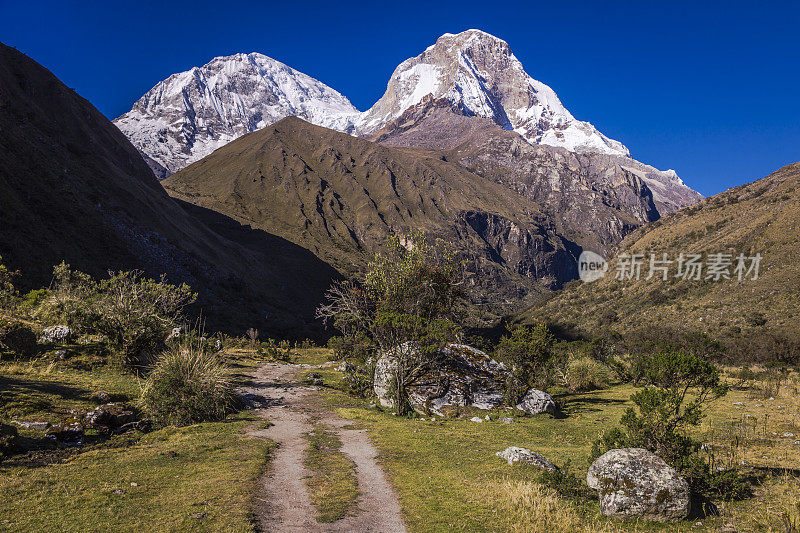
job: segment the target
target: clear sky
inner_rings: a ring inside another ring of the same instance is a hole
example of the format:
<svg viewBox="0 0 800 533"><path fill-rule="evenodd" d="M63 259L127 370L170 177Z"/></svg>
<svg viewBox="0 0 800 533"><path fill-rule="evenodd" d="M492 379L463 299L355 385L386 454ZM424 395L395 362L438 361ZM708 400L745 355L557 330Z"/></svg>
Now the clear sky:
<svg viewBox="0 0 800 533"><path fill-rule="evenodd" d="M575 117L592 122L601 132L626 144L635 158L662 169L675 168L686 183L707 196L760 177L800 158L800 2L608 1L495 1L438 3L418 2L313 2L309 1L249 2L230 0L179 2L93 2L0 0L0 40L39 61L111 119L125 112L148 89L171 74L204 64L214 56L256 51L271 56L334 87L364 111L380 97L394 68L404 59L417 55L441 35L478 27L507 41L530 75L550 85Z"/></svg>

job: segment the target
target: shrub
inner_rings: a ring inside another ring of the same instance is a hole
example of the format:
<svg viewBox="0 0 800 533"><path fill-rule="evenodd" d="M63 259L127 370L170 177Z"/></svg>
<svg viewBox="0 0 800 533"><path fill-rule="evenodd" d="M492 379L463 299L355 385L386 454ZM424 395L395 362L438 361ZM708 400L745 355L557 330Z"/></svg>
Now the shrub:
<svg viewBox="0 0 800 533"><path fill-rule="evenodd" d="M88 332L93 330L96 325L97 314L94 308L96 302L98 287L95 281L87 274L70 269L68 264L63 262L54 267L52 288L42 300L39 306L30 313L45 323L54 324L65 324L74 330Z"/></svg>
<svg viewBox="0 0 800 533"><path fill-rule="evenodd" d="M108 279L100 282L94 308L97 315L96 329L106 336L117 351L121 362L130 365L140 363L142 359L160 348L172 328L181 321L183 308L194 302L197 297L186 284L178 286L167 284L163 278L159 281L144 278L140 272L119 272Z"/></svg>
<svg viewBox="0 0 800 533"><path fill-rule="evenodd" d="M406 236L395 236L390 239L385 249L369 263L366 274L360 279L334 283L327 293L327 302L318 308L316 315L327 323L331 322L343 335L343 340L334 342L334 347L344 356L347 350L353 350L355 358L366 361L376 350L392 351L397 359L397 370L393 396L397 399L398 414L405 414L408 409L406 389L428 371L440 364L444 345L455 340L458 331L460 288L460 266L455 259L455 254L447 250L440 241L435 245L428 244L421 232Z"/></svg>
<svg viewBox="0 0 800 533"><path fill-rule="evenodd" d="M502 337L495 350L495 357L506 363L510 369L507 375L505 385L506 402L510 405L516 405L520 399L531 387L540 386L548 380L545 370L551 361L554 338L546 326L540 324L532 327L522 325L514 327L508 335Z"/></svg>
<svg viewBox="0 0 800 533"><path fill-rule="evenodd" d="M10 308L14 304L16 295L16 290L13 284L13 280L19 273L10 271L2 262L2 257L0 257L0 310Z"/></svg>
<svg viewBox="0 0 800 533"><path fill-rule="evenodd" d="M214 356L194 347L181 347L163 353L157 361L144 385L140 400L141 407L161 424L186 425L202 421L222 419L237 407L238 398L228 377L228 368Z"/></svg>
<svg viewBox="0 0 800 533"><path fill-rule="evenodd" d="M565 386L572 392L577 392L588 391L607 387L610 380L610 373L607 367L599 362L587 357L576 359L569 361L565 374Z"/></svg>
<svg viewBox="0 0 800 533"><path fill-rule="evenodd" d="M629 397L636 407L628 408L620 421L622 428L615 428L605 432L593 445L591 460L610 449L622 447L641 447L656 453L686 477L694 493L701 496L713 496L734 497L742 494L743 486L736 472L724 474L715 472L699 454L701 443L688 436L687 429L699 425L704 415L703 411L708 403L726 394L728 389L721 379L719 369L702 356L682 351L660 353L641 358L642 379L647 383L646 387Z"/></svg>

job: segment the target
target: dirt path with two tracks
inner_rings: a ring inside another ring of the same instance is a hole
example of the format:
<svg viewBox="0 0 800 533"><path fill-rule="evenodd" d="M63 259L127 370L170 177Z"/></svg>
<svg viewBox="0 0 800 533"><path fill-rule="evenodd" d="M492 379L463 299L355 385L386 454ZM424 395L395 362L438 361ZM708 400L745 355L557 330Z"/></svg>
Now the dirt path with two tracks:
<svg viewBox="0 0 800 533"><path fill-rule="evenodd" d="M270 428L253 431L253 435L273 439L279 446L273 454L268 472L261 480L256 500L255 513L260 530L266 532L359 532L392 533L405 531L397 495L377 461L377 451L370 441L366 430L349 428L350 423L331 412L322 410L314 388L305 386L295 380L295 373L306 367L288 364L269 363L258 370L247 392L264 398L263 406L255 412L273 424ZM341 451L355 463L360 494L356 513L329 524L318 523L315 518L316 511L310 502L304 479L310 474L303 465L304 454L307 444L305 434L312 430L309 412L313 411L316 417L338 435L342 443Z"/></svg>

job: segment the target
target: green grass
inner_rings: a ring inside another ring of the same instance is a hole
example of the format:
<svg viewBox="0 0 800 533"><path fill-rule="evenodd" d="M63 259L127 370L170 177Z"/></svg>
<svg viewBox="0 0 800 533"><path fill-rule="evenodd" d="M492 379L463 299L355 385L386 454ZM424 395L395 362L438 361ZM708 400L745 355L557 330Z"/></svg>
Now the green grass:
<svg viewBox="0 0 800 533"><path fill-rule="evenodd" d="M312 473L306 481L311 501L318 513L317 520L324 523L333 522L349 514L355 509L359 493L355 470L355 464L341 452L342 443L337 436L322 424L316 424L312 432L307 435L308 445L304 464Z"/></svg>
<svg viewBox="0 0 800 533"><path fill-rule="evenodd" d="M97 447L77 453L62 463L38 467L24 466L0 467L0 516L10 521L0 526L15 531L50 530L57 523L61 531L148 531L154 527L167 531L252 531L251 508L252 493L271 446L270 442L245 436L243 431L254 422L246 417L223 422L202 424L183 428L167 428L144 435L131 444L118 447ZM120 442L128 437L116 437Z"/></svg>
<svg viewBox="0 0 800 533"><path fill-rule="evenodd" d="M496 420L505 413L497 411L489 422L476 423L465 420L427 420L399 418L371 407L366 403L333 390L324 392L325 402L342 416L368 428L386 469L400 496L405 520L411 531L486 531L486 524L492 524L492 531L555 531L718 530L724 524L733 522L740 531L783 531L781 514L788 511L797 519L800 496L800 478L779 470L772 474L763 474L752 499L724 504L726 516L688 520L677 524L664 525L642 522L622 522L601 516L596 500L570 500L537 483L537 469L508 465L493 455L508 446L523 446L542 454L561 467L568 463L579 478L585 478L591 444L604 429L615 426L630 403L627 399L635 389L627 384L604 390L563 396L567 418L555 419L547 416L517 417L515 424L504 424ZM731 453L734 461L747 460L749 465L786 469L797 468L800 463L800 447L780 434L794 428L800 414L800 399L790 387L772 402L749 399L750 391L734 391L716 403L698 431L703 439L715 443L715 452L721 456ZM743 409L763 422L767 418L767 440L747 441L736 424L744 417ZM760 508L769 512L753 512Z"/></svg>
<svg viewBox="0 0 800 533"><path fill-rule="evenodd" d="M44 443L42 432L20 429L20 434L33 449L31 459L24 453L0 464L0 530L22 531L49 530L57 523L62 531L139 531L156 529L170 531L252 531L252 500L256 482L263 471L268 453L275 444L270 441L246 436L245 432L259 422L245 412L220 422L206 423L180 428L168 427L146 434L136 432L104 440L96 437L80 448L54 449L51 444L38 451L36 443ZM117 399L134 402L140 391L138 378L104 365L89 371L75 369L62 362L34 361L25 363L0 362L0 419L39 420L55 423L66 419L72 410L87 410L95 406L89 397L97 390L104 390ZM244 372L257 365L255 361L243 360L236 364L235 371Z"/></svg>

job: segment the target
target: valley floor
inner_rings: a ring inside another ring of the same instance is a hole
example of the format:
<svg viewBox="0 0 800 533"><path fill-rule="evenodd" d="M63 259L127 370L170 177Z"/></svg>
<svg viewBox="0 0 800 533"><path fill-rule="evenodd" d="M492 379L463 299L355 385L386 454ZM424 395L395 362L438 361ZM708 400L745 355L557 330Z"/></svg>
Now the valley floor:
<svg viewBox="0 0 800 533"><path fill-rule="evenodd" d="M255 408L221 421L114 437L70 449L45 449L15 456L0 465L0 531L50 530L56 523L62 531L403 531L663 531L790 531L800 523L800 403L796 383L784 386L772 399L755 396L753 388L741 386L716 403L700 429L718 464L743 466L754 479L754 497L739 502L718 502L722 516L700 517L670 525L612 520L600 515L596 499L565 496L539 481L534 467L507 464L494 455L508 446L525 446L584 479L592 442L602 430L615 425L627 406L632 387L625 385L557 398L565 405L563 418L521 416L511 411L494 412L480 424L466 419L400 418L380 410L369 400L356 399L341 392L342 378L326 349L293 351L291 363L257 361L244 354L232 354L231 361ZM100 387L133 400L140 387L135 378L99 368L90 371L59 366L0 362L1 415L6 419L54 421L75 409L91 407L89 396ZM20 430L21 436L34 442L43 437L32 430ZM499 417L514 417L515 423L504 424Z"/></svg>

